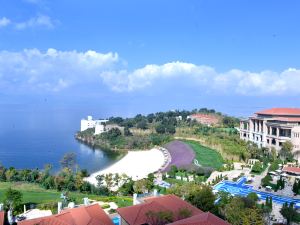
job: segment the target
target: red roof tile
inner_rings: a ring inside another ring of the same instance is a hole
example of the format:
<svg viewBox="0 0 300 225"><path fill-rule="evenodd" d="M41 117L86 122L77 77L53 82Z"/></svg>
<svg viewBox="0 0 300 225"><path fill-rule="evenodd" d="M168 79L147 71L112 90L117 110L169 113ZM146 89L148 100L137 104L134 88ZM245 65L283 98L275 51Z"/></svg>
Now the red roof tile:
<svg viewBox="0 0 300 225"><path fill-rule="evenodd" d="M164 196L153 198L151 198L145 199L145 202L152 202L154 201L165 207L168 210L177 212L179 209L186 208L192 211L192 215L197 215L195 214L203 213L203 211L202 211L196 207L185 201L175 195L164 195Z"/></svg>
<svg viewBox="0 0 300 225"><path fill-rule="evenodd" d="M158 203L156 202L148 202L150 203L146 203L117 209L118 212L124 220L126 220L127 223L131 225L140 225L146 223L147 219L147 215L146 217L147 212L151 211L156 212L163 211L167 211L167 209Z"/></svg>
<svg viewBox="0 0 300 225"><path fill-rule="evenodd" d="M266 115L270 115L287 116L300 116L300 108L270 108L272 109L268 109L257 112L254 114Z"/></svg>
<svg viewBox="0 0 300 225"><path fill-rule="evenodd" d="M280 121L289 122L300 122L300 116L298 117L274 117L269 120L272 120Z"/></svg>
<svg viewBox="0 0 300 225"><path fill-rule="evenodd" d="M0 225L3 225L4 223L4 214L5 216L4 211L0 211Z"/></svg>
<svg viewBox="0 0 300 225"><path fill-rule="evenodd" d="M204 213L200 214L184 219L168 224L169 225L229 225L231 224L221 219L213 214L209 212Z"/></svg>
<svg viewBox="0 0 300 225"><path fill-rule="evenodd" d="M51 216L44 217L30 220L26 220L18 222L18 225L114 225L108 216L98 204L93 204L95 205L84 206L76 208L70 209L65 210L58 214Z"/></svg>
<svg viewBox="0 0 300 225"><path fill-rule="evenodd" d="M117 209L117 211L122 218L130 225L138 225L142 224L147 223L147 218L146 213L150 211L158 212L159 211L172 211L176 218L179 215L176 215L179 209L187 208L187 209L191 210L193 216L204 212L201 211L201 210L195 207L174 195L165 195L167 196L156 197L145 199L145 203L127 207Z"/></svg>
<svg viewBox="0 0 300 225"><path fill-rule="evenodd" d="M300 168L296 167L291 167L285 166L287 167L284 167L282 171L284 172L288 172L293 173L300 174Z"/></svg>

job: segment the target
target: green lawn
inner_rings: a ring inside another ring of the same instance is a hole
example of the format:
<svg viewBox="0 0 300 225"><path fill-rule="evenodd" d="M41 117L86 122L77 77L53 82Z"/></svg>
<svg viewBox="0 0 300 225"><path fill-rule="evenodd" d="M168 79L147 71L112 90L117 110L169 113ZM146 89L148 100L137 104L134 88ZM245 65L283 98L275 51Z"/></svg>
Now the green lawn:
<svg viewBox="0 0 300 225"><path fill-rule="evenodd" d="M223 159L221 155L221 154L214 150L203 146L197 142L195 141L188 141L184 140L184 142L190 146L194 151L195 153L195 157L200 165L206 167L212 167L217 169L223 166Z"/></svg>
<svg viewBox="0 0 300 225"><path fill-rule="evenodd" d="M23 196L23 204L32 203L38 204L45 203L57 202L61 200L60 197L61 192L53 190L46 190L36 184L27 183L21 182L0 182L0 202L3 202L4 194L5 190L11 187L22 192ZM122 197L116 196L110 197L104 196L92 195L84 194L76 192L70 192L70 197L75 200L76 203L83 203L83 197L87 197L90 199L102 201L106 202L111 201L116 203L120 207L132 205L132 198L128 197Z"/></svg>

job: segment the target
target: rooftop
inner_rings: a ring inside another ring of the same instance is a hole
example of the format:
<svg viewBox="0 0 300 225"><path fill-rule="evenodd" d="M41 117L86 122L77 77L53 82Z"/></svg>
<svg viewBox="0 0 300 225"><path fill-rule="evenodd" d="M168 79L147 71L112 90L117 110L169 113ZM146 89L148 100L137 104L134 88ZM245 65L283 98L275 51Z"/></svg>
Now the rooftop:
<svg viewBox="0 0 300 225"><path fill-rule="evenodd" d="M98 204L92 204L94 205L85 206L64 210L60 213L55 215L39 218L36 219L26 220L18 222L18 225L114 225L108 216Z"/></svg>
<svg viewBox="0 0 300 225"><path fill-rule="evenodd" d="M268 109L256 112L255 114L261 115L265 115L282 116L300 116L300 108L270 108L272 109Z"/></svg>
<svg viewBox="0 0 300 225"><path fill-rule="evenodd" d="M204 213L200 214L184 219L168 224L169 225L230 225L229 223L221 219L213 214L209 212Z"/></svg>
<svg viewBox="0 0 300 225"><path fill-rule="evenodd" d="M4 211L0 211L0 225L3 225L4 223Z"/></svg>
<svg viewBox="0 0 300 225"><path fill-rule="evenodd" d="M297 174L299 174L300 176L300 168L298 167L292 167L286 166L281 170L284 172L292 173Z"/></svg>
<svg viewBox="0 0 300 225"><path fill-rule="evenodd" d="M180 198L174 195L167 195L165 196L155 197L144 199L145 203L118 209L117 210L120 216L130 225L138 225L147 223L148 219L146 213L150 211L156 212L163 211L172 211L175 218L179 218L178 211L181 209L188 209L192 212L192 216L203 213L200 209L197 208L186 202Z"/></svg>

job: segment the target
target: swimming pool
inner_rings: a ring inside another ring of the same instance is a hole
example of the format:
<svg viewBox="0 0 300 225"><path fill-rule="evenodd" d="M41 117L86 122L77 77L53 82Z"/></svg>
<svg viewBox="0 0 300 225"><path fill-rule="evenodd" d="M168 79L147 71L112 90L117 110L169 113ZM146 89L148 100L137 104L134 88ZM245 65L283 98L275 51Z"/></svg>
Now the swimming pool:
<svg viewBox="0 0 300 225"><path fill-rule="evenodd" d="M286 197L266 192L254 190L252 186L244 183L248 180L247 179L246 177L241 177L237 182L227 181L223 181L214 186L213 190L218 191L223 191L231 193L232 195L245 196L252 192L256 193L261 200L266 200L267 197L272 197L272 201L279 204L283 204L287 202L290 203L294 203L297 208L300 208L300 199L295 199L290 197Z"/></svg>
<svg viewBox="0 0 300 225"><path fill-rule="evenodd" d="M120 218L118 217L114 217L112 220L113 224L116 225L120 225Z"/></svg>

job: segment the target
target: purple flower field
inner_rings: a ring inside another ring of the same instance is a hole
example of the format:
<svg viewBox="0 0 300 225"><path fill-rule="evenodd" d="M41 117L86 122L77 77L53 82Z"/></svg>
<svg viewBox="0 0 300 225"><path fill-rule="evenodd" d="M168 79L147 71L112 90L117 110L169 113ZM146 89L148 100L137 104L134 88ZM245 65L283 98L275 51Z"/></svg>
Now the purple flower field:
<svg viewBox="0 0 300 225"><path fill-rule="evenodd" d="M171 163L166 167L165 171L168 171L172 165L176 165L175 166L180 168L181 167L189 166L193 161L194 157L195 159L195 154L191 147L188 145L180 141L176 140L167 144L165 147L169 152L172 158Z"/></svg>

